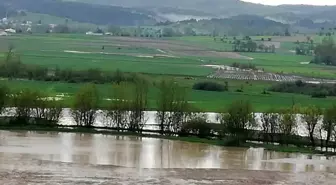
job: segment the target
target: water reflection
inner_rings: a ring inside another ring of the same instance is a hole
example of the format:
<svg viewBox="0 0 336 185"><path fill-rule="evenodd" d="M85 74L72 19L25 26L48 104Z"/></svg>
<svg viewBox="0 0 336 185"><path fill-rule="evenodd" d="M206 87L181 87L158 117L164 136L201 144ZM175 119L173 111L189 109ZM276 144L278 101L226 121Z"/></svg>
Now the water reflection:
<svg viewBox="0 0 336 185"><path fill-rule="evenodd" d="M9 158L18 160L27 161L32 159L73 163L101 165L110 165L139 168L211 168L234 169L269 170L298 172L309 171L335 171L335 158L326 159L326 157L314 155L292 154L269 151L259 148L252 148L248 149L240 148L226 148L202 144L157 139L126 136L110 136L98 134L63 133L31 132L16 132L0 131L0 160L1 164Z"/></svg>

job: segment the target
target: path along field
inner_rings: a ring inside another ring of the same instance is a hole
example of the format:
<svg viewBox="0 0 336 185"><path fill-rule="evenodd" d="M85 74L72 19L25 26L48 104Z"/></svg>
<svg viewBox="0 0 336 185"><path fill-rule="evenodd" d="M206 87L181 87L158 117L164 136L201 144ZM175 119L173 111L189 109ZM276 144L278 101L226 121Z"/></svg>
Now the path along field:
<svg viewBox="0 0 336 185"><path fill-rule="evenodd" d="M8 37L0 37L0 51L4 54L10 44L14 45L15 53L19 55L23 63L40 65L50 67L70 68L74 70L85 70L91 68L99 68L105 71L114 71L118 69L125 72L137 72L149 74L147 77L150 82L157 82L163 78L169 79L173 78L180 84L190 89L189 100L202 110L207 111L218 111L235 100L247 99L251 101L258 111L266 110L270 108L286 107L291 106L293 102L307 106L311 104L316 104L325 107L334 102L335 98L319 99L314 99L309 96L280 93L262 94L263 90L268 88L274 82L269 82L242 80L234 80L212 79L220 84L229 81L229 92L209 92L192 90L192 86L195 82L208 81L207 76L213 74L216 70L204 65L230 65L234 62L255 64L258 69L262 68L267 72L290 74L328 78L336 78L335 67L329 67L303 63L311 60L310 56L297 56L292 53L279 52L275 54L267 53L240 53L224 52L220 47L222 43L214 42L212 37L191 37L172 38L168 40L103 36L71 35L55 34L45 35L16 35ZM34 87L45 90L53 94L66 93L72 94L83 84L52 83L25 81L12 81L8 83L11 88L26 87ZM150 90L150 108L155 109L157 89L151 85ZM106 92L110 85L99 86L104 97ZM243 88L245 92L239 93L235 90Z"/></svg>

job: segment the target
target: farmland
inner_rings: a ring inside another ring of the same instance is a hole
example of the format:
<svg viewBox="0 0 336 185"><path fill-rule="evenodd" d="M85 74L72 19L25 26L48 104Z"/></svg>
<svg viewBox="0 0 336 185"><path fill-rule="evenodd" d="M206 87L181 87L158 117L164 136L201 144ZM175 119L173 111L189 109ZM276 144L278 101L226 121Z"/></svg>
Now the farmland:
<svg viewBox="0 0 336 185"><path fill-rule="evenodd" d="M261 94L273 84L278 82L269 82L248 80L212 79L206 77L212 74L216 74L217 69L205 65L230 66L233 62L255 64L257 68L269 73L291 75L299 75L310 78L315 77L321 78L336 79L335 67L312 64L306 64L313 58L309 56L298 56L289 51L294 44L290 42L290 38L273 38L275 42L281 42L276 53L240 53L228 52L233 47L229 44L216 41L210 36L185 37L162 39L152 39L129 37L97 36L74 34L35 34L33 35L14 35L7 37L0 37L0 58L6 52L9 45L13 45L15 49L15 54L19 56L22 63L31 64L52 68L58 67L62 69L84 70L97 68L107 72L112 72L119 70L129 73L141 73L150 82L149 101L149 109L155 109L158 89L153 85L163 79L173 79L180 85L189 89L188 100L198 108L204 111L217 111L222 109L233 101L243 99L250 100L258 111L262 111L276 107L287 107L295 103L305 106L314 104L326 107L333 103L336 99L329 97L325 99L316 99L306 95L275 93ZM43 89L53 95L65 93L71 96L82 84L77 84L61 82L51 82L20 80L13 80L9 82L2 80L12 89L18 89L24 87L38 89ZM192 90L193 84L201 81L212 81L223 84L227 80L229 84L229 92L213 92ZM104 97L108 96L111 84L99 84L98 89ZM243 92L235 92L241 88Z"/></svg>

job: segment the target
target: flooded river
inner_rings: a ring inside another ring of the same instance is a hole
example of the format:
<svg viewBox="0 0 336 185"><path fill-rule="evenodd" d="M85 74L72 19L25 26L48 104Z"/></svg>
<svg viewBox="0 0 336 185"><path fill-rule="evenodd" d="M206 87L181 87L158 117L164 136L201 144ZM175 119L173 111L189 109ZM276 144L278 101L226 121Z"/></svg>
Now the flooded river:
<svg viewBox="0 0 336 185"><path fill-rule="evenodd" d="M249 149L220 147L203 144L191 143L158 139L126 136L111 136L96 134L63 133L49 132L20 132L0 131L0 184L14 185L19 184L108 184L250 184L273 184L277 185L284 184L334 184L336 180L336 158L330 158L314 155L291 154L267 151L260 148Z"/></svg>

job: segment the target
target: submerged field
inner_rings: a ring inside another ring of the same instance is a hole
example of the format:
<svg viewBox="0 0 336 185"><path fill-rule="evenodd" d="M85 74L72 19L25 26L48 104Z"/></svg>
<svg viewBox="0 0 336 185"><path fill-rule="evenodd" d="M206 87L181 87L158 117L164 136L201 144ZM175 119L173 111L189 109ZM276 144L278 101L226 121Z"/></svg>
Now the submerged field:
<svg viewBox="0 0 336 185"><path fill-rule="evenodd" d="M0 37L0 57L3 57L9 45L14 45L15 53L20 56L21 61L26 64L33 64L53 68L58 67L63 69L82 70L93 68L99 68L105 71L113 72L118 69L124 72L133 72L144 73L150 84L158 83L162 78L173 79L181 85L189 89L189 100L197 107L204 111L217 111L223 109L234 100L250 100L258 111L263 111L271 108L288 107L294 103L306 106L314 104L324 107L328 106L334 102L335 98L315 99L305 95L278 93L262 94L262 92L276 82L270 82L243 80L211 79L218 83L229 82L229 92L213 92L192 90L193 83L204 81L210 81L206 77L217 70L204 65L230 65L235 62L242 63L254 63L258 69L262 69L267 72L314 77L336 79L335 67L307 64L312 58L311 56L298 56L289 51L293 45L289 38L273 38L275 42L281 42L276 53L241 53L225 52L233 46L219 41L214 42L213 37L185 37L165 39L153 39L122 37L57 34L41 35L14 35L7 37ZM64 93L71 95L83 84L73 84L57 82L50 82L19 80L8 81L4 79L1 83L6 83L13 89L25 87L42 89L54 95ZM156 98L158 90L151 84L149 95L151 109L156 109ZM107 98L110 84L99 85L100 93ZM243 92L236 92L237 89L243 89Z"/></svg>

